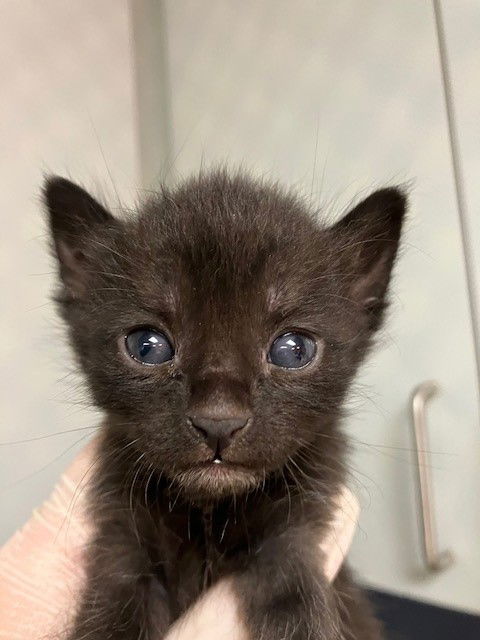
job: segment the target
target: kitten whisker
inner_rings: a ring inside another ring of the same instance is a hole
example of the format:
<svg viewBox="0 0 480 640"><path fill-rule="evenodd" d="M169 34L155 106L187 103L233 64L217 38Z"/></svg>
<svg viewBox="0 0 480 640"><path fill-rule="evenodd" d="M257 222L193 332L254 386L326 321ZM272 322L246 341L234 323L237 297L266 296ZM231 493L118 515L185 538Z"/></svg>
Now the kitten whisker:
<svg viewBox="0 0 480 640"><path fill-rule="evenodd" d="M10 446L29 443L58 436L81 431L88 430L98 430L100 425L92 425L92 426L72 428L73 429L64 430L49 434L45 434L41 436L35 436L31 438L4 442L0 442L0 447L6 446Z"/></svg>

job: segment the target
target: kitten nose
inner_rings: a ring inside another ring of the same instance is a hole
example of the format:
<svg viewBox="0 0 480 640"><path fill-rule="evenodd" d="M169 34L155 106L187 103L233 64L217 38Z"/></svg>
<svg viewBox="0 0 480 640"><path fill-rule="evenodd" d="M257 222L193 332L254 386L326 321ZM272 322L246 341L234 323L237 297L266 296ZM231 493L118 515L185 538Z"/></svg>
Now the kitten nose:
<svg viewBox="0 0 480 640"><path fill-rule="evenodd" d="M210 449L218 455L230 445L232 440L247 424L249 417L244 415L240 416L232 416L220 419L200 414L195 414L188 416L191 423L196 430L202 435Z"/></svg>

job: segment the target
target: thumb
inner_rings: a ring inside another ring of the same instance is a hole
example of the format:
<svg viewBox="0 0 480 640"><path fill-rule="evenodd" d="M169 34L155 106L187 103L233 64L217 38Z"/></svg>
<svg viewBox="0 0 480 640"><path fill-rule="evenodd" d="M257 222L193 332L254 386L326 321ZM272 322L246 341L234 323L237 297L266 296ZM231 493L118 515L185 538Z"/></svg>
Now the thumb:
<svg viewBox="0 0 480 640"><path fill-rule="evenodd" d="M61 634L71 622L78 596L85 579L83 553L91 533L85 514L85 491L96 457L96 441L94 440L82 451L59 481L48 500L38 509L34 511L29 521L0 550L0 637L12 640L33 640Z"/></svg>

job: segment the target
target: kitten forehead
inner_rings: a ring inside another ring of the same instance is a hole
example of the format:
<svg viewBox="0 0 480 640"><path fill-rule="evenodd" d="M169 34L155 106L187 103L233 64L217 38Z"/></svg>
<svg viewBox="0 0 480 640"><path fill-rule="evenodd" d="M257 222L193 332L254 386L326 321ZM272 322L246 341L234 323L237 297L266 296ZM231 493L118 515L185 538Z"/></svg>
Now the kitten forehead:
<svg viewBox="0 0 480 640"><path fill-rule="evenodd" d="M194 247L199 255L204 256L213 251L224 252L227 256L245 260L256 253L272 250L277 246L294 242L297 236L312 235L318 228L306 206L292 194L275 186L267 185L240 175L231 177L221 171L208 176L191 180L172 191L164 191L149 201L144 209L142 217L144 224L160 238L164 236L174 250L185 252Z"/></svg>
<svg viewBox="0 0 480 640"><path fill-rule="evenodd" d="M215 174L201 180L193 180L174 191L159 194L148 202L139 217L137 231L145 253L142 272L138 271L139 293L148 309L162 311L169 326L176 326L178 331L198 331L200 327L215 327L215 332L237 328L237 333L252 326L257 330L266 325L273 328L287 324L317 329L333 298L328 296L331 243L327 231L318 224L310 211L302 202L286 191L239 176L231 178L223 174Z"/></svg>
<svg viewBox="0 0 480 640"><path fill-rule="evenodd" d="M146 251L151 253L152 243L158 248L150 264L166 274L167 279L174 274L187 279L193 288L199 287L212 293L262 287L262 280L267 271L270 279L281 281L299 271L304 277L308 264L315 265L318 258L318 237L320 230L309 210L294 196L276 187L267 186L240 175L230 177L221 171L205 178L191 180L173 191L163 192L149 201L141 213L138 231Z"/></svg>

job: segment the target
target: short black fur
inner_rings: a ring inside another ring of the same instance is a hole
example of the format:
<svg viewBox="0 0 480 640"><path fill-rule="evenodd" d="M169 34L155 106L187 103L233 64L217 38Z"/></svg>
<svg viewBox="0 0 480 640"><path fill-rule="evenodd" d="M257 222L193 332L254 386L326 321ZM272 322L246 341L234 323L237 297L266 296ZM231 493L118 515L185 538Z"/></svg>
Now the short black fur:
<svg viewBox="0 0 480 640"><path fill-rule="evenodd" d="M265 184L243 175L219 171L192 179L172 190L164 188L140 206L138 214L115 218L81 188L57 176L47 180L44 194L61 281L57 301L96 405L105 412L99 463L89 497L96 533L88 553L88 580L69 640L142 640L161 637L207 586L228 575L239 597L242 616L252 640L378 639L381 631L344 567L332 585L323 577L317 544L331 517L333 500L345 479L346 442L339 425L348 388L383 319L391 270L396 256L405 209L405 195L394 187L375 192L333 226L322 225L300 199L275 185ZM175 347L175 359L153 368L134 361L125 351L124 335L139 325L163 330ZM296 329L316 339L318 353L309 366L289 371L270 364L265 355L277 335ZM215 419L241 415L249 420L222 453L222 465L212 463L212 451L187 416L202 414Z"/></svg>

